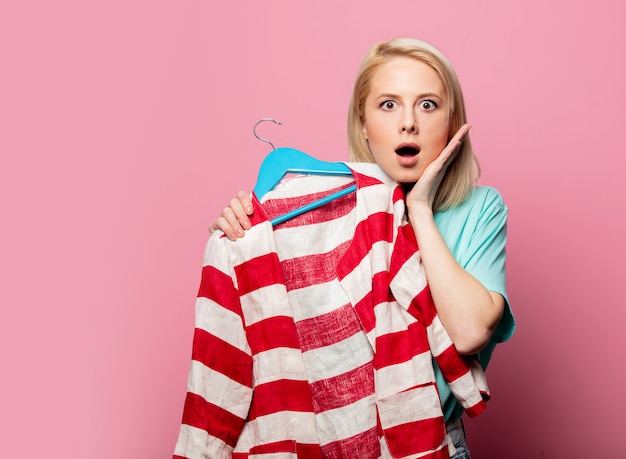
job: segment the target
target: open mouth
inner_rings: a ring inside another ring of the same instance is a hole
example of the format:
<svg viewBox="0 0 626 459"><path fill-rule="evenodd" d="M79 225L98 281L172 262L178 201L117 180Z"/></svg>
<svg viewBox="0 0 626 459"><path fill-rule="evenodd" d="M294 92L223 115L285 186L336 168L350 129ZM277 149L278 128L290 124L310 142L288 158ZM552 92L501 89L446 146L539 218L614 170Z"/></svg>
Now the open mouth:
<svg viewBox="0 0 626 459"><path fill-rule="evenodd" d="M395 151L397 155L405 157L409 157L416 156L420 151L418 147L414 145L400 145L402 146L398 147Z"/></svg>

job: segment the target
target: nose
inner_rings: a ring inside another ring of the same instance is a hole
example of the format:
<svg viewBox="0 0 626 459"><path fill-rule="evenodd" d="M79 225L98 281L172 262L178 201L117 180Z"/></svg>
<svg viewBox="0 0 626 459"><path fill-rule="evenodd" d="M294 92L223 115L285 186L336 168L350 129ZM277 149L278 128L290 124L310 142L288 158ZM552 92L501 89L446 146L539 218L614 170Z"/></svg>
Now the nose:
<svg viewBox="0 0 626 459"><path fill-rule="evenodd" d="M417 122L414 114L412 111L408 111L403 118L401 128L401 132L415 133L417 130Z"/></svg>

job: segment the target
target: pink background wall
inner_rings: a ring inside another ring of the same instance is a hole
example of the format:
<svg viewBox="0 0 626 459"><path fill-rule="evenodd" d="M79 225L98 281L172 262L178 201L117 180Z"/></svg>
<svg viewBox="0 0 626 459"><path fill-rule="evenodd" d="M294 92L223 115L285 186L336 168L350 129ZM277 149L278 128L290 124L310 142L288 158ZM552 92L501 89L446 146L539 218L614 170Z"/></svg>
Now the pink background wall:
<svg viewBox="0 0 626 459"><path fill-rule="evenodd" d="M263 125L259 131L279 145L299 148L323 159L346 160L345 121L350 88L360 60L370 44L399 35L419 36L442 48L456 66L466 94L473 140L484 170L482 183L499 187L510 208L509 280L511 301L520 327L513 340L498 349L489 373L493 399L486 414L466 424L475 458L564 458L613 457L623 449L625 319L624 166L626 4L622 1L389 1L243 2L110 0L97 2L24 0L0 7L0 442L3 457L126 458L166 458L172 454L182 410L191 344L194 301L208 225L237 190L253 188L258 167L269 148L252 137L252 124L268 115L284 122L283 126Z"/></svg>

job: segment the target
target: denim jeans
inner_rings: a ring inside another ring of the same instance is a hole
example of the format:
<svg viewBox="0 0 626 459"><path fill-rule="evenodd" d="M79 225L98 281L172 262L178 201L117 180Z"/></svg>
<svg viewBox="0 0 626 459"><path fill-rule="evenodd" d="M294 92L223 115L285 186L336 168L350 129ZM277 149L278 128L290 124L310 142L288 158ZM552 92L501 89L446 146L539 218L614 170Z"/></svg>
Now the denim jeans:
<svg viewBox="0 0 626 459"><path fill-rule="evenodd" d="M471 459L470 453L467 447L465 437L465 433L463 423L461 419L456 422L451 424L447 424L447 428L453 444L456 449L456 453L449 459Z"/></svg>

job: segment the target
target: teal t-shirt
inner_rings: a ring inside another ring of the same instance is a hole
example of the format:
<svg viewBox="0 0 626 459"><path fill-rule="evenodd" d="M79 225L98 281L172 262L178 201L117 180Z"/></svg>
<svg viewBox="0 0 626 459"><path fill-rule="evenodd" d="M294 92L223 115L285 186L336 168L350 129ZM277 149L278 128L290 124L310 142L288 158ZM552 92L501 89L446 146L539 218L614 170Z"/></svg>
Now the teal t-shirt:
<svg viewBox="0 0 626 459"><path fill-rule="evenodd" d="M483 368L487 367L496 344L508 340L514 332L516 325L509 304L506 288L505 261L506 256L505 247L507 236L507 216L508 210L499 192L492 187L476 186L468 198L459 206L435 213L434 220L444 240L458 263L484 285L488 290L501 294L506 302L504 314L487 346L478 353L478 358ZM433 361L446 421L456 421L464 411L452 394L435 361Z"/></svg>

